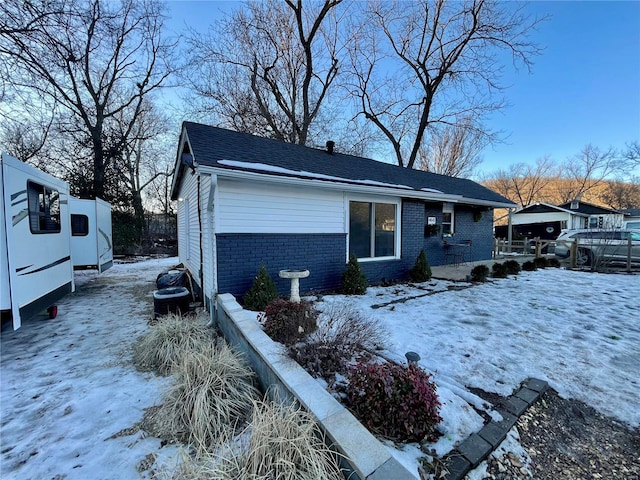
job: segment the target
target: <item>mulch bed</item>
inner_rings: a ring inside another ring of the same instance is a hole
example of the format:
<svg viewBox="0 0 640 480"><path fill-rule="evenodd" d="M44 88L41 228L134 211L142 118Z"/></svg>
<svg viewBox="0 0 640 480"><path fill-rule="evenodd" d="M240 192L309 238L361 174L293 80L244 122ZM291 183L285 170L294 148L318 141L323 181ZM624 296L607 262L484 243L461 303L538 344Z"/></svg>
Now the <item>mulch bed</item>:
<svg viewBox="0 0 640 480"><path fill-rule="evenodd" d="M640 430L631 428L599 413L591 407L577 400L561 398L556 391L549 389L545 394L542 400L533 405L518 421L516 425L520 435L520 442L532 461L524 467L516 457L508 454L499 458L490 457L486 478L497 480L529 479L554 480L561 478L565 480L600 479L640 479Z"/></svg>

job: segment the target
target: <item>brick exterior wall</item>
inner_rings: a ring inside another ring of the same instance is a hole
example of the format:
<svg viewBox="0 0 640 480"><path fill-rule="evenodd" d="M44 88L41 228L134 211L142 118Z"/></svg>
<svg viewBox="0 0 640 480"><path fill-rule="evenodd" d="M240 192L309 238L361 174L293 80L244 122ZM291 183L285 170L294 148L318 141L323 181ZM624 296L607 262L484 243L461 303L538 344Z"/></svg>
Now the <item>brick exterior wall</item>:
<svg viewBox="0 0 640 480"><path fill-rule="evenodd" d="M300 280L300 293L338 290L341 285L341 277L346 267L346 234L218 234L216 238L218 269L218 288L220 293L230 293L240 299L248 290L262 263L266 266L281 295L288 295L291 281L279 278L278 271L284 269L308 269L311 276ZM424 237L424 229L428 216L435 216L438 225L442 225L442 204L408 200L404 200L402 207L402 255L401 259L393 260L361 262L361 267L371 285L385 281L404 280L408 278L408 271L412 268L422 248L431 266L444 264L444 252L442 236ZM491 258L493 245L493 211L482 211L482 217L478 222L474 221L474 208L455 205L455 233L454 242L472 241L473 260L486 260Z"/></svg>
<svg viewBox="0 0 640 480"><path fill-rule="evenodd" d="M477 223L474 219L476 208L471 206L461 205L455 205L455 221L453 243L461 243L471 239L472 245L472 257L474 261L491 259L493 248L493 211L482 208L481 219ZM423 246L430 265L442 265L444 261L444 252L442 235L440 230L440 234L430 237L424 237ZM442 226L442 204L436 203L426 203L424 209L424 222L426 226L428 216L435 216L438 225Z"/></svg>
<svg viewBox="0 0 640 480"><path fill-rule="evenodd" d="M346 234L219 234L216 236L218 271L218 289L220 293L230 293L240 299L248 291L261 265L265 264L281 295L288 295L290 291L290 280L278 278L279 271L285 269L308 269L311 276L300 280L300 292L307 293L316 290L334 290L340 287L341 276L346 266Z"/></svg>

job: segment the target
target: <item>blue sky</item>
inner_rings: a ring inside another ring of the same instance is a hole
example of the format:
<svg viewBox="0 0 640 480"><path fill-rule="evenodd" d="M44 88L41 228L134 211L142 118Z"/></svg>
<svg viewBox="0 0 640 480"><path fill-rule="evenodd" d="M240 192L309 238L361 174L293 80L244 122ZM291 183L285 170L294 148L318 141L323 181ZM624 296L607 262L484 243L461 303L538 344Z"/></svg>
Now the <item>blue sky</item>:
<svg viewBox="0 0 640 480"><path fill-rule="evenodd" d="M509 107L492 115L488 127L504 132L505 141L483 151L482 171L492 171L517 162L531 163L546 155L559 161L578 153L588 143L604 148L611 146L621 148L629 141L640 141L640 1L568 1L539 1L530 3L526 8L533 15L551 15L531 38L545 48L541 56L537 57L531 73L522 68L517 73L507 65L503 83L510 85L505 94ZM221 12L233 8L239 2L227 1L184 1L174 0L168 2L172 19L169 23L170 29L181 30L186 22L199 30L204 30L211 19L219 18Z"/></svg>

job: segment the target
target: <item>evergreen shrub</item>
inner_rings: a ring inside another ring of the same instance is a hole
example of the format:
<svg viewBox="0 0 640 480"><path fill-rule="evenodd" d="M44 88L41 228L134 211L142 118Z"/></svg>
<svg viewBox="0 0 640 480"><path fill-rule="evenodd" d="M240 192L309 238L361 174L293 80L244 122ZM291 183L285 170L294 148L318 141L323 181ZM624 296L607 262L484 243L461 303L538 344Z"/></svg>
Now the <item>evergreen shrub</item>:
<svg viewBox="0 0 640 480"><path fill-rule="evenodd" d="M492 267L492 276L495 278L507 278L508 275L507 268L503 263L494 263Z"/></svg>
<svg viewBox="0 0 640 480"><path fill-rule="evenodd" d="M342 275L342 289L343 293L348 294L361 295L365 294L368 286L368 282L365 275L362 271L356 257L353 254L350 258L346 268Z"/></svg>
<svg viewBox="0 0 640 480"><path fill-rule="evenodd" d="M471 280L475 282L485 282L489 276L489 268L485 265L478 265L473 267L471 271Z"/></svg>
<svg viewBox="0 0 640 480"><path fill-rule="evenodd" d="M530 261L527 261L522 264L522 270L527 271L533 271L537 270L537 268L534 262Z"/></svg>
<svg viewBox="0 0 640 480"><path fill-rule="evenodd" d="M265 266L263 264L254 280L252 285L243 298L244 305L247 309L255 311L264 311L267 305L278 298L278 292L276 287Z"/></svg>
<svg viewBox="0 0 640 480"><path fill-rule="evenodd" d="M548 261L549 266L554 268L558 268L561 266L561 262L556 258L549 258Z"/></svg>
<svg viewBox="0 0 640 480"><path fill-rule="evenodd" d="M545 257L536 257L538 258L534 258L533 262L536 267L539 268L545 268L549 266L549 262L547 258Z"/></svg>
<svg viewBox="0 0 640 480"><path fill-rule="evenodd" d="M425 282L431 279L432 274L431 269L423 249L417 257L414 267L409 271L409 276L412 282Z"/></svg>
<svg viewBox="0 0 640 480"><path fill-rule="evenodd" d="M508 260L504 262L504 265L507 271L507 274L512 275L516 275L520 273L521 269L520 263L518 261L514 260Z"/></svg>

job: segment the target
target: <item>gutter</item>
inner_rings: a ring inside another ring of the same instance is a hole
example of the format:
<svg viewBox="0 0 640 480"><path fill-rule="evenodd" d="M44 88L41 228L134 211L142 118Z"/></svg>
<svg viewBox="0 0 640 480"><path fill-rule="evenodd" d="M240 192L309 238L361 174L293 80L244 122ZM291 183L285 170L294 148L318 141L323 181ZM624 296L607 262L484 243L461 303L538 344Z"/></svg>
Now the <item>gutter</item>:
<svg viewBox="0 0 640 480"><path fill-rule="evenodd" d="M422 191L411 188L399 188L369 185L314 178L307 178L291 176L274 175L266 173L250 172L249 171L200 165L199 170L204 173L243 180L257 180L290 185L323 188L360 193L376 194L443 202L459 203L498 208L514 208L518 205L512 203L498 202L469 198L462 195Z"/></svg>

